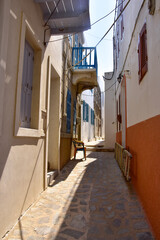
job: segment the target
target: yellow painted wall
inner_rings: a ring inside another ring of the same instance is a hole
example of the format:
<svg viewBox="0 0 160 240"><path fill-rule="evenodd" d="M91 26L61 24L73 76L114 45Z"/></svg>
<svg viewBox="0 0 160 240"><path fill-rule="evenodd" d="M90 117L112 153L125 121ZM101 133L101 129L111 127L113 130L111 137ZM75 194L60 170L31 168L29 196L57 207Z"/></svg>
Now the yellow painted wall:
<svg viewBox="0 0 160 240"><path fill-rule="evenodd" d="M18 0L2 0L0 3L0 9L4 14L0 15L0 32L3 33L0 43L0 66L1 94L1 103L3 103L0 109L0 181L0 238L15 224L18 219L37 198L39 194L43 191L45 186L46 160L48 148L46 150L45 131L45 125L42 118L42 111L49 115L47 99L48 94L51 90L48 86L48 64L48 56L50 56L50 68L54 68L53 75L56 71L56 75L58 83L56 84L57 94L60 95L61 66L62 66L62 42L57 42L54 44L48 44L46 48L43 45L43 39L44 33L42 13L38 4L31 0L24 1ZM14 129L19 129L17 114L19 105L18 96L21 86L18 85L21 71L19 67L23 60L20 55L23 50L20 44L23 36L22 19L24 15L27 20L27 26L31 27L29 31L34 39L35 38L41 49L41 69L39 79L39 88L33 97L38 98L36 110L36 117L38 118L37 129L33 130L29 129L21 129L21 138ZM59 121L60 105L60 97L55 104L57 111L57 120L53 126L54 131L56 131L56 143L55 156L57 156L56 163L59 164L60 142L60 125ZM55 78L51 73L50 80ZM58 38L59 37L52 37L51 40Z"/></svg>

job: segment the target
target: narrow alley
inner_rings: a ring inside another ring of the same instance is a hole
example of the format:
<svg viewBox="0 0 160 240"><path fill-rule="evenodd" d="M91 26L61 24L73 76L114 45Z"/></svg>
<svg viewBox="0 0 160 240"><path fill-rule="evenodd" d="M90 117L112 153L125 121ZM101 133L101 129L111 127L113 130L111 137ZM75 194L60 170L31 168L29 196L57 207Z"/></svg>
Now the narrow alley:
<svg viewBox="0 0 160 240"><path fill-rule="evenodd" d="M150 240L154 238L148 225L142 209L135 193L132 187L131 183L126 183L118 166L114 158L114 153L104 152L88 152L86 162L81 159L81 154L77 153L77 159L71 161L65 166L60 174L53 183L46 191L41 194L38 200L25 214L5 238L3 240L41 240L45 239L60 240L71 240L75 239L98 240Z"/></svg>

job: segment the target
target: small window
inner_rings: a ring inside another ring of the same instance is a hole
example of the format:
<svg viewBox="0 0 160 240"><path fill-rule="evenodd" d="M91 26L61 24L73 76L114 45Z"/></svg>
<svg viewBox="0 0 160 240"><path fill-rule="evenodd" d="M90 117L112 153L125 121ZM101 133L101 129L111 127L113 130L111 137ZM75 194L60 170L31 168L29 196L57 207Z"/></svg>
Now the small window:
<svg viewBox="0 0 160 240"><path fill-rule="evenodd" d="M147 34L146 23L145 23L139 35L138 50L138 55L139 69L138 73L139 77L139 83L141 82L144 76L148 70L148 64L147 47Z"/></svg>

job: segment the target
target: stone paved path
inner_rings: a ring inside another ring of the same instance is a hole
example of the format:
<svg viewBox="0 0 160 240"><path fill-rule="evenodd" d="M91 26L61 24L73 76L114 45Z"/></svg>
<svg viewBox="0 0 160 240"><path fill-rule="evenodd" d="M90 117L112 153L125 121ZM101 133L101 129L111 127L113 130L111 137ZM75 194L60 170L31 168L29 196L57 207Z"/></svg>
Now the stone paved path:
<svg viewBox="0 0 160 240"><path fill-rule="evenodd" d="M147 223L140 205L131 184L126 183L113 157L113 153L101 152L88 153L87 161L77 160L73 160L65 167L57 178L52 187L49 187L46 191L42 193L40 198L26 213L5 239L6 240L46 240L72 240L76 239L83 240L149 240L154 239Z"/></svg>

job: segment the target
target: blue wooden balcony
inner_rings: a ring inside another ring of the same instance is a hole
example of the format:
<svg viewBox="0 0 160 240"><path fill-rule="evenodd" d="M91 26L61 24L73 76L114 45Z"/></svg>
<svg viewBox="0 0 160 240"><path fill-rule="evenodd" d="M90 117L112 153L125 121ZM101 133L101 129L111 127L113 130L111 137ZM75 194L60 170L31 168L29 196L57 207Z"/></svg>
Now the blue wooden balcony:
<svg viewBox="0 0 160 240"><path fill-rule="evenodd" d="M74 47L72 50L72 59L73 79L73 83L74 85L78 85L78 91L79 93L87 89L91 89L96 86L97 86L97 68L98 70L97 57L96 48L94 47Z"/></svg>
<svg viewBox="0 0 160 240"><path fill-rule="evenodd" d="M94 47L74 47L72 50L72 65L74 69L96 69L97 72L97 57L96 48Z"/></svg>

